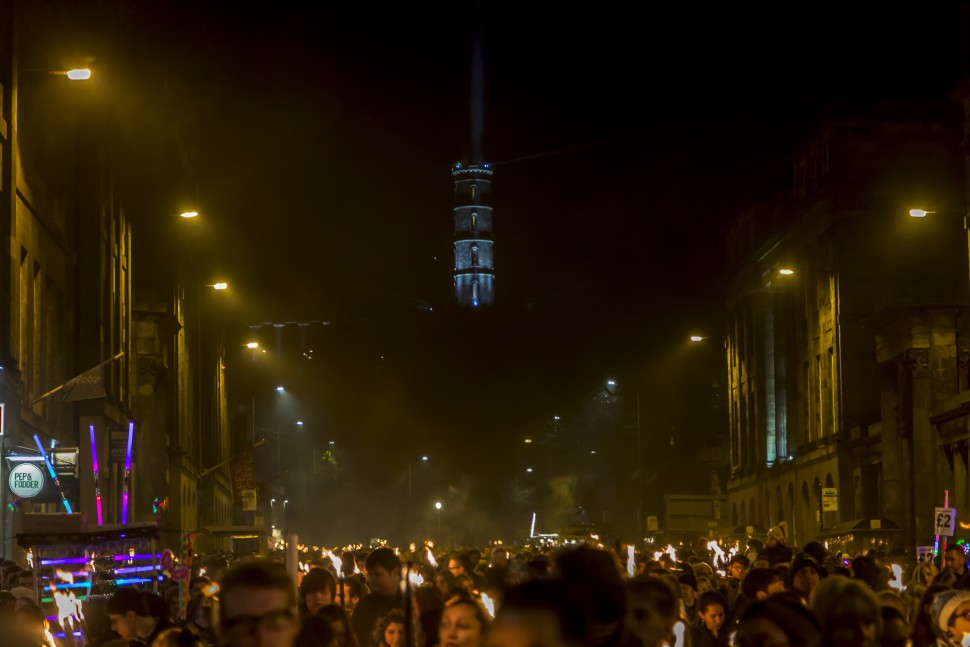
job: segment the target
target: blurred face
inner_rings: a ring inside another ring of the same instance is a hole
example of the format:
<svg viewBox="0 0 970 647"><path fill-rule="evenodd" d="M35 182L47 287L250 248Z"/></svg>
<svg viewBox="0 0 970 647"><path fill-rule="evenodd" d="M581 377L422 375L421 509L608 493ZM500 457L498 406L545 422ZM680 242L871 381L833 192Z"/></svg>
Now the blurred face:
<svg viewBox="0 0 970 647"><path fill-rule="evenodd" d="M467 604L455 604L444 609L439 630L439 639L441 647L478 647L481 641L483 628L474 610Z"/></svg>
<svg viewBox="0 0 970 647"><path fill-rule="evenodd" d="M435 576L435 581L434 579L435 586L444 599L450 594L448 581L445 576L440 574Z"/></svg>
<svg viewBox="0 0 970 647"><path fill-rule="evenodd" d="M744 568L742 564L738 562L730 563L727 570L729 576L737 579L741 579L744 573Z"/></svg>
<svg viewBox="0 0 970 647"><path fill-rule="evenodd" d="M332 633L331 641L328 647L343 647L347 642L347 630L343 623L339 621L332 621L328 623Z"/></svg>
<svg viewBox="0 0 970 647"><path fill-rule="evenodd" d="M639 638L643 647L657 647L665 642L671 636L673 623L677 617L668 620L656 611L650 600L643 596L631 592L628 597L625 621L626 627Z"/></svg>
<svg viewBox="0 0 970 647"><path fill-rule="evenodd" d="M966 559L962 550L948 550L945 554L945 566L959 573L966 568Z"/></svg>
<svg viewBox="0 0 970 647"><path fill-rule="evenodd" d="M333 603L333 597L328 588L325 588L324 590L307 593L305 596L305 602L307 609L311 614L315 614L323 607L332 603Z"/></svg>
<svg viewBox="0 0 970 647"><path fill-rule="evenodd" d="M371 590L381 595L389 596L397 592L400 582L400 569L396 569L389 571L378 565L371 568L367 575L367 582Z"/></svg>
<svg viewBox="0 0 970 647"><path fill-rule="evenodd" d="M778 593L785 592L785 584L783 580L779 578L775 578L767 587L766 591L769 596Z"/></svg>
<svg viewBox="0 0 970 647"><path fill-rule="evenodd" d="M698 596L706 592L713 590L713 586L711 582L706 578L699 578L698 581L697 591L696 592Z"/></svg>
<svg viewBox="0 0 970 647"><path fill-rule="evenodd" d="M955 638L961 641L964 635L970 634L970 602L964 602L959 605L951 618L950 622L951 632Z"/></svg>
<svg viewBox="0 0 970 647"><path fill-rule="evenodd" d="M736 639L738 647L757 647L782 646L790 644L787 635L772 621L765 618L752 618L739 626Z"/></svg>
<svg viewBox="0 0 970 647"><path fill-rule="evenodd" d="M816 570L811 567L801 567L792 577L792 588L801 594L807 596L819 585L819 576Z"/></svg>
<svg viewBox="0 0 970 647"><path fill-rule="evenodd" d="M384 632L384 641L388 647L403 647L404 643L404 626L402 623L390 622Z"/></svg>
<svg viewBox="0 0 970 647"><path fill-rule="evenodd" d="M552 613L540 610L530 610L528 611L512 611L500 612L495 621L490 627L485 640L485 647L566 647L566 643L563 641L557 619Z"/></svg>
<svg viewBox="0 0 970 647"><path fill-rule="evenodd" d="M716 636L724 622L725 612L724 608L719 604L710 604L706 609L698 613L706 628Z"/></svg>
<svg viewBox="0 0 970 647"><path fill-rule="evenodd" d="M689 586L691 585L680 583L681 598L686 606L693 606L695 598L695 594L694 589Z"/></svg>
<svg viewBox="0 0 970 647"><path fill-rule="evenodd" d="M756 568L770 568L770 563L767 559L763 558L759 558L754 562L753 567Z"/></svg>
<svg viewBox="0 0 970 647"><path fill-rule="evenodd" d="M448 567L449 571L454 575L457 576L464 573L464 569L462 565L458 562L454 560L449 560Z"/></svg>
<svg viewBox="0 0 970 647"><path fill-rule="evenodd" d="M822 644L833 647L876 647L878 643L878 627L876 619L873 615L874 611L868 608L863 604L849 597L838 609L834 615L822 623L825 628Z"/></svg>
<svg viewBox="0 0 970 647"><path fill-rule="evenodd" d="M20 574L18 578L18 582L20 587L29 588L34 588L34 579L33 574L29 571L25 571Z"/></svg>
<svg viewBox="0 0 970 647"><path fill-rule="evenodd" d="M221 644L230 647L290 647L294 644L299 625L295 610L289 606L287 593L277 589L243 587L234 589L222 596L222 605L220 629Z"/></svg>
<svg viewBox="0 0 970 647"><path fill-rule="evenodd" d="M137 638L135 617L134 613L130 611L123 615L119 614L109 614L110 624L112 630L119 635L119 637L125 640L132 640Z"/></svg>

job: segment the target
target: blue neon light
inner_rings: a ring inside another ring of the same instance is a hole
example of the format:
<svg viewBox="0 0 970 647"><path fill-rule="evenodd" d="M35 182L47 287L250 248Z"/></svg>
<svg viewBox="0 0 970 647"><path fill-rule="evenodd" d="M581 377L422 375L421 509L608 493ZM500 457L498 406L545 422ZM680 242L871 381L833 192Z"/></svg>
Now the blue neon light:
<svg viewBox="0 0 970 647"><path fill-rule="evenodd" d="M45 560L40 561L42 566L51 566L71 564L85 564L89 562L89 559L81 557L82 558L65 558Z"/></svg>

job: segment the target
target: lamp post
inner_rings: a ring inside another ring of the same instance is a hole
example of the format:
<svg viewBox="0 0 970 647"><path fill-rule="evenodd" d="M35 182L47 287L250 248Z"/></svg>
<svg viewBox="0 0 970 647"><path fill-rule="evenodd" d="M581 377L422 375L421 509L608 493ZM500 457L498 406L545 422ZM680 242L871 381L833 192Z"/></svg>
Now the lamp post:
<svg viewBox="0 0 970 647"><path fill-rule="evenodd" d="M216 291L223 291L228 289L228 282L220 281L210 284L200 285L196 291L197 298L196 319L196 362L197 374L196 378L197 392L197 443L198 459L197 464L200 474L203 469L203 443L202 439L203 433L202 415L203 405L203 372L202 349L202 298L203 288L210 288Z"/></svg>
<svg viewBox="0 0 970 647"><path fill-rule="evenodd" d="M437 512L437 535L438 545L441 546L442 545L441 522L441 517L442 503L438 500L434 505Z"/></svg>

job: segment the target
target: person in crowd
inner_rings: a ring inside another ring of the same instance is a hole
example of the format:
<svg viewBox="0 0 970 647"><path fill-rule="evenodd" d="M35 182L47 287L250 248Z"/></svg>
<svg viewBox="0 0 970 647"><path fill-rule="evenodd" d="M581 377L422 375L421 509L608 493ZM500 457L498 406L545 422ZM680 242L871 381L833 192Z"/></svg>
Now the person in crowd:
<svg viewBox="0 0 970 647"><path fill-rule="evenodd" d="M818 618L822 628L822 643L829 647L877 647L879 638L882 633L882 621L881 606L874 592L863 581L832 575L819 584L811 602L811 608Z"/></svg>
<svg viewBox="0 0 970 647"><path fill-rule="evenodd" d="M188 628L171 627L162 631L154 641L147 646L150 647L201 647L206 644L213 644L211 643L203 643L198 635Z"/></svg>
<svg viewBox="0 0 970 647"><path fill-rule="evenodd" d="M16 571L15 578L15 585L11 589L11 593L17 598L30 600L36 604L37 600L33 572L27 569Z"/></svg>
<svg viewBox="0 0 970 647"><path fill-rule="evenodd" d="M304 618L309 615L313 615L326 605L332 604L336 601L337 591L337 581L333 574L324 567L311 568L303 577L299 587L300 617Z"/></svg>
<svg viewBox="0 0 970 647"><path fill-rule="evenodd" d="M43 611L34 603L30 602L22 605L15 613L15 627L5 627L3 644L10 642L18 647L56 647L47 640L48 624Z"/></svg>
<svg viewBox="0 0 970 647"><path fill-rule="evenodd" d="M745 576L742 582L741 593L749 604L754 602L762 600L774 594L784 592L785 588L784 583L775 571L769 568L752 568Z"/></svg>
<svg viewBox="0 0 970 647"><path fill-rule="evenodd" d="M452 590L456 587L456 579L447 568L441 568L436 573L434 579L434 585L441 596L442 600L449 598Z"/></svg>
<svg viewBox="0 0 970 647"><path fill-rule="evenodd" d="M364 585L361 579L357 576L353 576L345 579L343 587L343 604L344 608L348 614L352 614L357 605L364 595ZM338 598L337 603L342 602Z"/></svg>
<svg viewBox="0 0 970 647"><path fill-rule="evenodd" d="M332 625L325 619L317 615L307 615L302 619L299 633L297 635L295 643L295 647L333 647L336 643L336 639L334 635Z"/></svg>
<svg viewBox="0 0 970 647"><path fill-rule="evenodd" d="M719 647L728 645L727 634L723 629L728 607L725 598L718 591L711 591L701 595L698 602L697 614L700 622L692 627L692 647Z"/></svg>
<svg viewBox="0 0 970 647"><path fill-rule="evenodd" d="M916 616L918 609L919 602L923 594L931 584L939 572L935 563L931 560L918 561L911 572L906 588L903 593L903 599L907 607L907 617L912 621Z"/></svg>
<svg viewBox="0 0 970 647"><path fill-rule="evenodd" d="M804 553L800 553L793 562L790 571L790 586L791 590L800 596L805 604L810 604L813 593L818 586L821 580L821 568L814 558L809 555Z"/></svg>
<svg viewBox="0 0 970 647"><path fill-rule="evenodd" d="M772 566L771 562L767 554L762 551L757 554L752 561L751 568L771 568Z"/></svg>
<svg viewBox="0 0 970 647"><path fill-rule="evenodd" d="M327 647L358 647L358 643L350 622L350 618L345 610L337 604L331 604L323 607L317 611L316 616L324 620L328 626L328 630L331 637L331 641Z"/></svg>
<svg viewBox="0 0 970 647"><path fill-rule="evenodd" d="M866 583L873 591L878 592L888 588L888 584L891 579L891 572L877 561L875 557L870 555L858 555L852 561L852 577Z"/></svg>
<svg viewBox="0 0 970 647"><path fill-rule="evenodd" d="M793 555L793 550L788 546L790 536L787 522L783 521L776 526L773 526L769 531L765 548L765 552L773 566L780 563L791 562Z"/></svg>
<svg viewBox="0 0 970 647"><path fill-rule="evenodd" d="M886 589L875 593L881 605L885 607L887 606L896 609L901 614L908 627L910 619L908 613L908 607L901 595L894 590L890 589Z"/></svg>
<svg viewBox="0 0 970 647"><path fill-rule="evenodd" d="M201 593L190 598L187 608L187 622L186 627L195 633L203 643L211 645L217 643L217 637L215 633L212 598Z"/></svg>
<svg viewBox="0 0 970 647"><path fill-rule="evenodd" d="M796 594L785 592L751 603L740 616L734 638L734 644L738 647L765 647L769 646L804 647L821 647L822 643L820 626L816 617L805 606Z"/></svg>
<svg viewBox="0 0 970 647"><path fill-rule="evenodd" d="M225 574L221 583L219 614L219 627L220 644L224 647L251 647L255 644L261 647L293 647L299 629L297 593L292 579L281 564L262 559L247 559L236 563Z"/></svg>
<svg viewBox="0 0 970 647"><path fill-rule="evenodd" d="M400 609L393 609L379 618L375 624L371 637L368 643L369 647L404 647L406 634L405 625L405 619L403 613Z"/></svg>
<svg viewBox="0 0 970 647"><path fill-rule="evenodd" d="M504 572L508 568L509 562L509 550L503 546L497 546L491 551L489 569L497 569Z"/></svg>
<svg viewBox="0 0 970 647"><path fill-rule="evenodd" d="M165 616L160 617L152 615L148 599L146 595L132 588L119 588L107 605L107 611L111 624L111 629L117 633L122 639L129 641L138 641L148 645L163 631L174 626L167 618L167 610Z"/></svg>
<svg viewBox="0 0 970 647"><path fill-rule="evenodd" d="M438 646L443 647L482 647L485 634L489 625L489 617L482 607L471 600L465 600L459 599L445 606L441 618L438 634Z"/></svg>
<svg viewBox="0 0 970 647"><path fill-rule="evenodd" d="M937 593L933 601L930 613L936 635L936 641L932 644L937 647L954 647L962 645L964 637L970 634L970 591L951 589Z"/></svg>
<svg viewBox="0 0 970 647"><path fill-rule="evenodd" d="M667 583L655 577L649 576L637 576L626 583L627 601L627 608L625 616L625 623L628 630L639 639L643 647L655 647L674 642L674 627L680 620L681 606L675 593Z"/></svg>
<svg viewBox="0 0 970 647"><path fill-rule="evenodd" d="M936 641L936 633L932 616L932 606L936 596L941 592L950 590L948 586L934 583L927 587L923 593L915 609L914 614L911 619L910 639L913 647L928 647Z"/></svg>
<svg viewBox="0 0 970 647"><path fill-rule="evenodd" d="M616 565L616 558L608 552L586 546L579 546L558 554L556 561L557 580L575 608L580 611L585 628L585 644L589 647L617 647L636 641L633 635L626 631L624 623L625 611L625 590ZM677 586L675 581L671 589L676 592Z"/></svg>
<svg viewBox="0 0 970 647"><path fill-rule="evenodd" d="M439 592L434 586L426 583L424 585L412 588L412 617L415 623L415 643L417 647L433 647L437 644L439 626L444 604Z"/></svg>
<svg viewBox="0 0 970 647"><path fill-rule="evenodd" d="M684 571L678 577L678 581L680 597L684 617L691 619L696 618L697 608L697 603L699 596L697 592L697 578L689 571Z"/></svg>
<svg viewBox="0 0 970 647"><path fill-rule="evenodd" d="M966 589L970 589L970 569L968 566L966 555L961 545L953 544L949 544L944 554L944 563L943 574L948 572L953 575L954 580L951 585L953 588Z"/></svg>
<svg viewBox="0 0 970 647"><path fill-rule="evenodd" d="M460 586L464 586L462 583L462 576L467 576L471 582L471 587L465 587L466 588L479 590L483 584L481 576L475 570L473 560L465 553L456 552L449 555L447 568L456 579Z"/></svg>
<svg viewBox="0 0 970 647"><path fill-rule="evenodd" d="M883 630L879 640L880 647L907 647L908 643L908 638L909 626L902 612L896 607L883 604L881 609Z"/></svg>
<svg viewBox="0 0 970 647"><path fill-rule="evenodd" d="M374 550L366 557L365 564L367 582L371 592L363 597L354 610L351 620L358 643L362 645L370 645L372 635L378 620L394 609L403 613L403 594L400 587L402 570L401 561L391 548L382 547Z"/></svg>
<svg viewBox="0 0 970 647"><path fill-rule="evenodd" d="M577 647L583 643L584 627L578 611L557 583L543 579L535 579L513 587L507 591L485 638L485 647ZM654 585L664 588L667 612L676 620L676 597L674 592L655 580ZM644 647L654 647L660 644L643 642Z"/></svg>

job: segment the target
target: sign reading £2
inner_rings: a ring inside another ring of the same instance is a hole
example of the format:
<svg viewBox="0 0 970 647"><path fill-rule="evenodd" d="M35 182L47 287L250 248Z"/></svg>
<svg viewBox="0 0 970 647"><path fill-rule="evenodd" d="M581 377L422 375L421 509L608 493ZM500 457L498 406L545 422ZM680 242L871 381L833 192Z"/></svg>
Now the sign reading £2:
<svg viewBox="0 0 970 647"><path fill-rule="evenodd" d="M45 484L45 475L41 468L37 465L33 463L21 463L14 466L11 470L8 479L9 489L14 495L24 499L29 499L37 496L43 491Z"/></svg>

